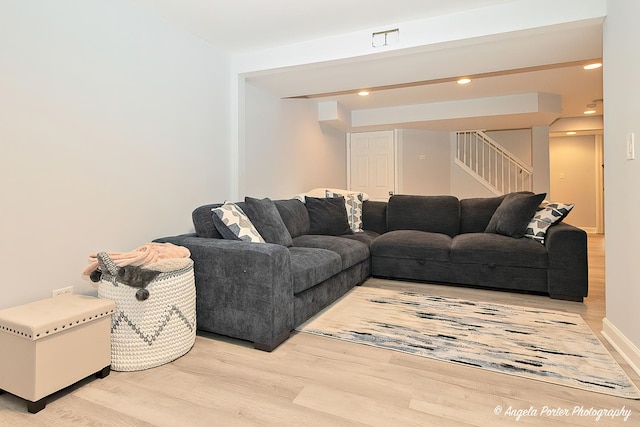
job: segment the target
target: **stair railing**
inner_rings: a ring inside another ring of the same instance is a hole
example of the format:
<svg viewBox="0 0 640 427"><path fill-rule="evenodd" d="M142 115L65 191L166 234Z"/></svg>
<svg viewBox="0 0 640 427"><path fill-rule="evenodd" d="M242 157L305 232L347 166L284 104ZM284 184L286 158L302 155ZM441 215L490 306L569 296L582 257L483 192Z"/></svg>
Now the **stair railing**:
<svg viewBox="0 0 640 427"><path fill-rule="evenodd" d="M479 182L497 195L518 191L532 191L532 178L533 172L532 168L519 159L482 131L457 131L456 163Z"/></svg>

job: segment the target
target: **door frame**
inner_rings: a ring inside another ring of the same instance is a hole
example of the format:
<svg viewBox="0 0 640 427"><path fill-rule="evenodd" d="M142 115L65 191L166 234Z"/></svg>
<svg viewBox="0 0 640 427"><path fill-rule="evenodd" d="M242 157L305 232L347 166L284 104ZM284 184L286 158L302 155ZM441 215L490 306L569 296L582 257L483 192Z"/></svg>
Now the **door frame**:
<svg viewBox="0 0 640 427"><path fill-rule="evenodd" d="M596 179L596 228L595 232L602 234L605 232L604 223L604 190L605 192L604 184L604 136L601 134L595 134L595 157Z"/></svg>

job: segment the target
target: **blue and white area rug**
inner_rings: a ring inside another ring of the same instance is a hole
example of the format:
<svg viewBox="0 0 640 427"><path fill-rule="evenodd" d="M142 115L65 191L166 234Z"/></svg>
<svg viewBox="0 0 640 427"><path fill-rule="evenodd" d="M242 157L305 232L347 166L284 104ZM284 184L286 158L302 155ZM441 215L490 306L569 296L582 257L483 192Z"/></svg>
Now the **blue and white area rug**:
<svg viewBox="0 0 640 427"><path fill-rule="evenodd" d="M472 301L360 286L355 288L351 292L319 315L299 327L300 331L413 354L431 358L591 391L632 399L640 399L640 392L587 325L580 315L555 311Z"/></svg>

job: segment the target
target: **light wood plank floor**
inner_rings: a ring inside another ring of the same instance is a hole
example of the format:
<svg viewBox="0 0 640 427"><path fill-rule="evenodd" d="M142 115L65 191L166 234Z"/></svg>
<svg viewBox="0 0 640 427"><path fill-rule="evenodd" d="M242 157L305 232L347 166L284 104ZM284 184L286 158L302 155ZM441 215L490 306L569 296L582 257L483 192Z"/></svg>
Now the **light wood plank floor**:
<svg viewBox="0 0 640 427"><path fill-rule="evenodd" d="M373 425L377 426L528 425L594 425L597 416L571 415L575 408L602 410L631 410L626 425L640 425L640 402L598 394L371 347L296 332L291 338L272 353L256 351L246 343L213 335L199 335L190 353L174 362L151 370L132 373L113 372L105 379L85 380L55 395L44 410L34 415L26 413L26 405L20 399L7 394L0 396L0 426L169 426L298 425L323 426ZM447 296L568 311L581 314L600 339L601 322L604 315L604 237L592 234L589 239L590 275L590 294L583 304L552 300L547 297L445 286L440 286L371 279L363 285L399 289L411 289ZM635 383L640 386L640 379L609 345L605 344ZM515 415L504 415L508 409L537 411L537 416L523 416L516 422ZM596 425L621 425L625 420L603 416ZM542 412L546 410L569 411L569 416L550 416Z"/></svg>

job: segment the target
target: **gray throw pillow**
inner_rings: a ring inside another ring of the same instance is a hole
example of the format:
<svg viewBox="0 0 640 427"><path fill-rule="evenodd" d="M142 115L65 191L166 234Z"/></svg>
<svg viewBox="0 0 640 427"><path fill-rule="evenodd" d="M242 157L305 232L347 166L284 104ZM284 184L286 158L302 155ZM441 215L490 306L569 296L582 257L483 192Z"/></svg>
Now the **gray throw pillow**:
<svg viewBox="0 0 640 427"><path fill-rule="evenodd" d="M245 212L255 227L266 242L282 245L288 247L293 246L292 238L274 202L270 198L258 199L250 197L245 197Z"/></svg>
<svg viewBox="0 0 640 427"><path fill-rule="evenodd" d="M546 193L537 194L527 193L511 193L506 195L504 199L494 213L484 232L500 234L516 238L523 237L529 223L536 212L536 210L546 196Z"/></svg>
<svg viewBox="0 0 640 427"><path fill-rule="evenodd" d="M345 201L345 207L349 224L352 231L355 232L362 232L363 223L362 218L363 193L356 193L352 192L343 194L326 190L326 197L344 197Z"/></svg>
<svg viewBox="0 0 640 427"><path fill-rule="evenodd" d="M350 234L354 234L349 225L346 209L344 197L321 198L307 197L305 205L309 214L310 226L309 234L320 235L331 235L336 236Z"/></svg>

